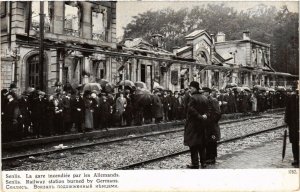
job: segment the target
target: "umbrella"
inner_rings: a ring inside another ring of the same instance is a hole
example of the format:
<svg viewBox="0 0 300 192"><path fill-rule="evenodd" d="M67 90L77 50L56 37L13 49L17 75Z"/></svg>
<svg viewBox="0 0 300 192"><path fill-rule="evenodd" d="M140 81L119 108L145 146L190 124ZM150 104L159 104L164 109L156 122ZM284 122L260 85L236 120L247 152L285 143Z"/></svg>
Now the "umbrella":
<svg viewBox="0 0 300 192"><path fill-rule="evenodd" d="M151 95L151 92L149 90L145 89L137 89L135 92L136 95Z"/></svg>
<svg viewBox="0 0 300 192"><path fill-rule="evenodd" d="M143 89L147 89L146 84L144 82L138 81L134 83L136 87L143 88Z"/></svg>
<svg viewBox="0 0 300 192"><path fill-rule="evenodd" d="M259 90L263 87L259 85L255 85L254 87L253 85L253 89L255 89Z"/></svg>
<svg viewBox="0 0 300 192"><path fill-rule="evenodd" d="M233 87L232 90L239 92L240 92L244 89L241 87Z"/></svg>
<svg viewBox="0 0 300 192"><path fill-rule="evenodd" d="M151 92L149 90L145 89L137 89L135 92L134 97L135 103L134 101L135 105L136 106L140 106L138 107L147 106L147 104L151 103Z"/></svg>
<svg viewBox="0 0 300 192"><path fill-rule="evenodd" d="M261 85L256 85L252 88L260 91L266 91L267 90L266 87L262 87Z"/></svg>
<svg viewBox="0 0 300 192"><path fill-rule="evenodd" d="M250 88L246 87L241 87L242 89L246 91L251 92Z"/></svg>
<svg viewBox="0 0 300 192"><path fill-rule="evenodd" d="M235 83L228 83L225 88L228 88L237 87L237 84Z"/></svg>
<svg viewBox="0 0 300 192"><path fill-rule="evenodd" d="M114 91L114 87L116 86L112 85L114 84L108 83L103 87L103 91L107 93L113 93Z"/></svg>
<svg viewBox="0 0 300 192"><path fill-rule="evenodd" d="M128 80L124 80L120 81L117 85L119 86L123 86L132 87L136 85L132 82L133 81Z"/></svg>
<svg viewBox="0 0 300 192"><path fill-rule="evenodd" d="M282 162L284 160L286 149L287 134L287 130L285 129L284 131L283 142L282 157Z"/></svg>
<svg viewBox="0 0 300 192"><path fill-rule="evenodd" d="M91 91L97 91L99 94L102 89L99 83L88 83L83 86L83 91L88 91L86 90Z"/></svg>
<svg viewBox="0 0 300 192"><path fill-rule="evenodd" d="M106 87L104 86L109 83L109 81L105 79L101 79L99 82L99 83L102 88Z"/></svg>
<svg viewBox="0 0 300 192"><path fill-rule="evenodd" d="M271 92L275 92L275 89L271 88L268 88L268 91Z"/></svg>
<svg viewBox="0 0 300 192"><path fill-rule="evenodd" d="M164 90L164 87L160 86L158 86L153 89Z"/></svg>
<svg viewBox="0 0 300 192"><path fill-rule="evenodd" d="M153 87L153 89L156 89L163 90L164 88L156 82L154 82Z"/></svg>
<svg viewBox="0 0 300 192"><path fill-rule="evenodd" d="M285 87L281 86L279 86L274 89L277 91L286 91Z"/></svg>

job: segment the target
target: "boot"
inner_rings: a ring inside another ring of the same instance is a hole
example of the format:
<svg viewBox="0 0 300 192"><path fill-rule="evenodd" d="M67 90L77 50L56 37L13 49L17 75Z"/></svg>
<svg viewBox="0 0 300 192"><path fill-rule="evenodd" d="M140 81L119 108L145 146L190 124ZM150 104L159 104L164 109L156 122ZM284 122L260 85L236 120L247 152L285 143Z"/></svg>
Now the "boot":
<svg viewBox="0 0 300 192"><path fill-rule="evenodd" d="M189 169L199 169L199 165L194 165L193 164L185 166Z"/></svg>

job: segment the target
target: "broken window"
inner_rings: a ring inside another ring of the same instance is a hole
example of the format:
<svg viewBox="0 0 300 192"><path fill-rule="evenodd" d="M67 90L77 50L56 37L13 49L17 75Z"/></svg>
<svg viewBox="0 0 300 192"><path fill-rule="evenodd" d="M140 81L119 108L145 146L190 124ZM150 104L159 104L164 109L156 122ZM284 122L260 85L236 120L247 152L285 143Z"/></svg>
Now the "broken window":
<svg viewBox="0 0 300 192"><path fill-rule="evenodd" d="M31 11L31 20L32 26L31 24L32 30L39 31L40 25L40 1L33 1L31 5L32 6ZM50 32L50 22L49 7L49 3L51 2L45 1L44 2L44 31L46 32Z"/></svg>
<svg viewBox="0 0 300 192"><path fill-rule="evenodd" d="M65 35L69 35L77 37L79 37L80 20L81 18L80 10L79 6L77 2L66 2L65 5L65 14L64 16L65 20L64 27L64 31Z"/></svg>
<svg viewBox="0 0 300 192"><path fill-rule="evenodd" d="M98 7L93 9L92 14L92 39L97 40L105 40L106 31L107 25L107 11L105 7L100 6Z"/></svg>

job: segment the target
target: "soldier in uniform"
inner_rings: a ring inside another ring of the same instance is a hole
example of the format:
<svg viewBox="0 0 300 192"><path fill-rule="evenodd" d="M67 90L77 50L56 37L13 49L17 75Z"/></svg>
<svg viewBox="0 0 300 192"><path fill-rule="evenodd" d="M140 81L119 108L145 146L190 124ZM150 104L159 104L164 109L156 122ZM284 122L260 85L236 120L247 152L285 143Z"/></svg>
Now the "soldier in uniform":
<svg viewBox="0 0 300 192"><path fill-rule="evenodd" d="M205 145L205 137L206 123L208 111L208 99L203 95L199 91L200 87L198 82L193 81L190 83L191 95L187 109L187 118L184 131L184 145L189 146L191 154L191 165L188 165L187 168L195 169L199 169L199 155L200 157L201 168L206 168Z"/></svg>
<svg viewBox="0 0 300 192"><path fill-rule="evenodd" d="M216 96L217 90L208 88L209 87L204 87L201 89L205 92L202 94L207 97L209 105L208 108L209 109L207 122L206 137L207 140L206 145L206 163L209 164L215 164L217 155L217 141L220 140L220 128L218 122L220 120L221 116L221 112L218 100L216 99L217 95Z"/></svg>

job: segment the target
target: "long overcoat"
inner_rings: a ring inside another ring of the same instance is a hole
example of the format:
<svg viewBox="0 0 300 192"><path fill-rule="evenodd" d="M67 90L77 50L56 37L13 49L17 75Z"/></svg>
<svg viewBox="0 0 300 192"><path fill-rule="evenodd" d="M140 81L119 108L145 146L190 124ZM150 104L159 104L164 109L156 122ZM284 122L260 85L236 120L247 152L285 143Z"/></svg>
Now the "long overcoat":
<svg viewBox="0 0 300 192"><path fill-rule="evenodd" d="M207 137L208 141L216 141L220 140L221 136L220 129L218 121L220 120L221 116L221 111L218 100L217 99L210 96L208 96L209 106L208 118L207 123L208 124L206 132ZM212 136L215 136L215 139L212 138Z"/></svg>
<svg viewBox="0 0 300 192"><path fill-rule="evenodd" d="M257 99L255 95L253 95L253 97L252 95L250 99L251 105L251 110L252 112L256 112L257 110Z"/></svg>
<svg viewBox="0 0 300 192"><path fill-rule="evenodd" d="M153 114L155 118L162 118L163 116L163 105L161 99L158 95L152 95L152 99L153 103L152 108Z"/></svg>
<svg viewBox="0 0 300 192"><path fill-rule="evenodd" d="M7 103L5 108L3 112L4 112L4 117L3 121L4 125L3 124L4 131L13 133L13 132L17 131L17 127L19 115L21 114L20 111L18 104L19 103L15 100L13 100Z"/></svg>
<svg viewBox="0 0 300 192"><path fill-rule="evenodd" d="M184 145L190 146L201 145L205 145L205 131L207 124L206 120L203 119L202 115L207 114L208 112L208 99L203 95L197 92L198 93L193 93L191 97L190 98L187 108L187 118L184 131Z"/></svg>
<svg viewBox="0 0 300 192"><path fill-rule="evenodd" d="M71 100L72 114L72 121L75 122L83 122L84 117L84 113L85 107L83 99L79 97L80 98L74 98Z"/></svg>
<svg viewBox="0 0 300 192"><path fill-rule="evenodd" d="M93 100L89 98L84 98L85 110L85 118L84 125L85 123L85 128L92 129L94 128L93 116L94 110L94 105L95 107Z"/></svg>
<svg viewBox="0 0 300 192"><path fill-rule="evenodd" d="M235 113L237 110L237 106L235 96L231 93L229 93L228 100L228 113Z"/></svg>
<svg viewBox="0 0 300 192"><path fill-rule="evenodd" d="M299 96L295 94L294 94L290 96L289 96L286 101L285 120L286 124L287 123L289 131L289 138L291 143L298 143L299 141Z"/></svg>
<svg viewBox="0 0 300 192"><path fill-rule="evenodd" d="M71 122L72 120L72 109L71 102L70 98L65 97L65 98L62 99L63 113L63 121L66 122Z"/></svg>

